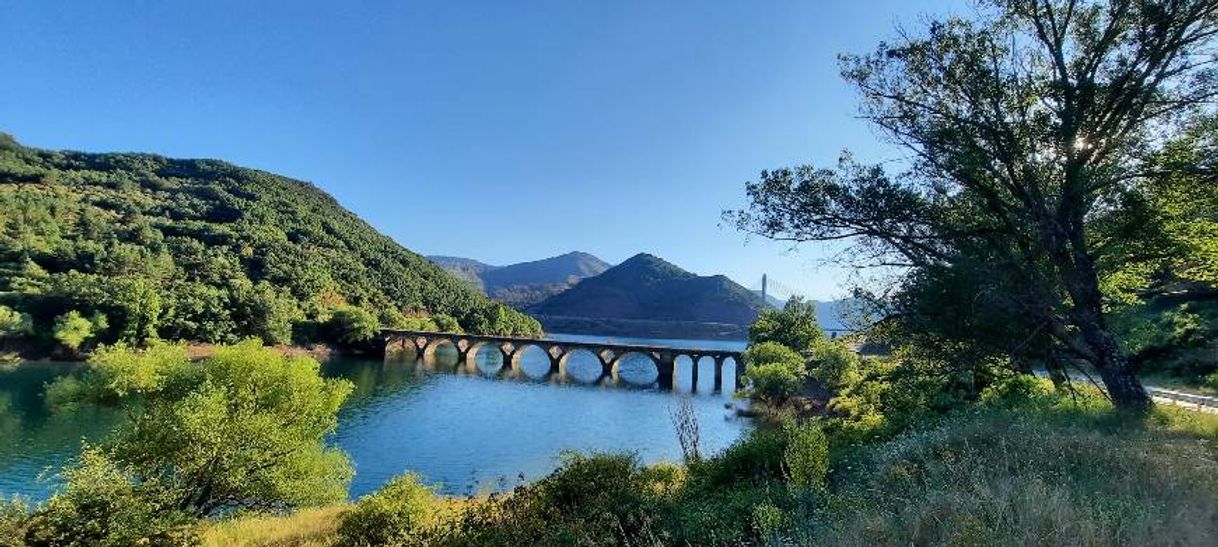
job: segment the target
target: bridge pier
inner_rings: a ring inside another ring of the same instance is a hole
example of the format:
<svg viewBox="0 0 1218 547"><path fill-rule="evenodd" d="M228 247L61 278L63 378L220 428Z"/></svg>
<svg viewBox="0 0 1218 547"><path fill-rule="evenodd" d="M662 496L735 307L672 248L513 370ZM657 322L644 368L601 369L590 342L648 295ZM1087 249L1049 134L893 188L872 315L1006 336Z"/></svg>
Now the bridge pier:
<svg viewBox="0 0 1218 547"><path fill-rule="evenodd" d="M673 389L674 384L675 362L675 355L668 352L661 352L655 362L658 373L657 382L660 388L669 390Z"/></svg>
<svg viewBox="0 0 1218 547"><path fill-rule="evenodd" d="M717 356L714 360L714 374L712 390L713 392L718 393L722 391L722 376L724 363L726 359L724 356Z"/></svg>

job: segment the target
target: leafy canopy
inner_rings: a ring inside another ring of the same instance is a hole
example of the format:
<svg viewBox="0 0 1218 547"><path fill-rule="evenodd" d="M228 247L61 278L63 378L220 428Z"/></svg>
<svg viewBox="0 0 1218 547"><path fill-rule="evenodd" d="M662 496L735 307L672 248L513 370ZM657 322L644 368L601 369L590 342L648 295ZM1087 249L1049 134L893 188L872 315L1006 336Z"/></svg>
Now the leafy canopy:
<svg viewBox="0 0 1218 547"><path fill-rule="evenodd" d="M59 402L91 402L123 408L129 419L103 444L104 455L128 473L137 484L155 489L168 505L201 517L235 509L276 510L344 500L352 470L345 454L324 442L337 425L336 413L351 390L349 382L321 378L317 361L301 357L286 357L251 340L234 346L218 348L213 356L198 362L190 362L182 346L159 345L140 352L121 346L99 349L90 359L87 372L81 381L62 380L51 391Z"/></svg>

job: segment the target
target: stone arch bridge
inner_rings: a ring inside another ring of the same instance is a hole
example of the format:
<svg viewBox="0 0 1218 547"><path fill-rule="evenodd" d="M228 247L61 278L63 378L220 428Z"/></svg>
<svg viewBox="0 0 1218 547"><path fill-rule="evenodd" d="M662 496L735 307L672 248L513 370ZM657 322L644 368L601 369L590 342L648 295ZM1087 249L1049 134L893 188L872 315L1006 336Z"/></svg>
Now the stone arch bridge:
<svg viewBox="0 0 1218 547"><path fill-rule="evenodd" d="M472 365L479 350L485 347L495 348L502 354L505 371L519 369L521 357L529 347L537 347L548 356L550 364L548 375L558 375L564 373L567 358L577 350L588 351L599 359L602 370L597 382L616 375L617 367L625 355L638 354L650 358L657 370L657 382L662 389L672 389L677 357L688 356L692 362L691 374L693 390L698 389L699 361L705 357L712 358L714 366L713 392L722 392L724 366L729 358L734 362L734 385L738 387L745 368L741 352L721 349L676 347L600 342L568 341L534 338L389 329L382 329L382 335L386 342L386 355L399 350L419 358L431 357L437 348L447 343L456 348L459 363Z"/></svg>

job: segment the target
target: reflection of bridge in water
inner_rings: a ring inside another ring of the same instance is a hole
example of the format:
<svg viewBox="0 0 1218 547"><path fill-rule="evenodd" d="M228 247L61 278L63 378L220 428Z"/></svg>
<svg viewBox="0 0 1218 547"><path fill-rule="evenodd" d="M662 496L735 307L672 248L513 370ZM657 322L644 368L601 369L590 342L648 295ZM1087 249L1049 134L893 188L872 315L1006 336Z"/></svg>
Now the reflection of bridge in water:
<svg viewBox="0 0 1218 547"><path fill-rule="evenodd" d="M658 385L663 389L672 389L677 360L681 356L689 358L692 364L691 371L692 389L697 391L700 360L705 357L714 360L712 391L722 392L724 365L730 360L734 366L734 385L739 386L744 364L739 351L705 348L688 348L603 342L566 341L549 339L385 329L381 332L386 341L386 355L401 351L425 359L432 358L439 347L449 345L456 349L459 363L474 366L479 350L492 347L502 355L504 370L519 370L522 357L530 347L539 348L549 359L549 370L546 376L561 376L566 374L567 362L574 353L587 352L596 357L601 364L601 373L596 383L609 379L617 380L619 368L625 357L636 354L648 358L655 367Z"/></svg>

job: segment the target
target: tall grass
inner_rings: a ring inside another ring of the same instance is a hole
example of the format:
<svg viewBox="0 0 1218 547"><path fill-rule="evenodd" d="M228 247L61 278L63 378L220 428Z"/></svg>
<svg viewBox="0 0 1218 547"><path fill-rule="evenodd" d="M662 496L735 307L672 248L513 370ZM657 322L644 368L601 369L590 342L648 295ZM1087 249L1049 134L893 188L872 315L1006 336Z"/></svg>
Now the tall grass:
<svg viewBox="0 0 1218 547"><path fill-rule="evenodd" d="M1181 423L1184 415L1158 414L1145 422L1101 414L1005 410L958 416L930 430L910 433L859 452L858 459L840 466L832 480L832 496L801 530L803 543L811 545L1008 545L1013 546L1214 545L1218 537L1218 465L1212 440L1195 436L1205 426L1195 421Z"/></svg>
<svg viewBox="0 0 1218 547"><path fill-rule="evenodd" d="M201 547L329 547L337 544L337 532L342 516L350 508L344 504L303 510L287 516L254 516L223 521L205 526L200 532Z"/></svg>

